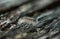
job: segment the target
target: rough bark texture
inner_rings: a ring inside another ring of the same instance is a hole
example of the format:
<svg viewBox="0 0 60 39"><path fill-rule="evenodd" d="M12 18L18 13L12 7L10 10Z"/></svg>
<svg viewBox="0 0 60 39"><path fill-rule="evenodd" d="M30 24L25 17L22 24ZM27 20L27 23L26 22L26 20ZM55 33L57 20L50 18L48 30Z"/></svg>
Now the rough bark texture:
<svg viewBox="0 0 60 39"><path fill-rule="evenodd" d="M60 39L60 0L0 0L0 39Z"/></svg>

